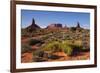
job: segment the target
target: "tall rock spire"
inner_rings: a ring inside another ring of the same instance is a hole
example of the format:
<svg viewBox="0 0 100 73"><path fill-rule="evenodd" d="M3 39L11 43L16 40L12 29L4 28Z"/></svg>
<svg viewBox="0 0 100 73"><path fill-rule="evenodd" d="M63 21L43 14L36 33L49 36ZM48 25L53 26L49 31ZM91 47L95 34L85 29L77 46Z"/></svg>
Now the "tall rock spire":
<svg viewBox="0 0 100 73"><path fill-rule="evenodd" d="M80 23L78 21L77 24L76 28L80 28Z"/></svg>
<svg viewBox="0 0 100 73"><path fill-rule="evenodd" d="M40 27L35 23L35 19L33 17L31 25L26 28L29 32L31 32L35 30L40 29Z"/></svg>
<svg viewBox="0 0 100 73"><path fill-rule="evenodd" d="M32 22L32 24L35 24L35 19L33 17Z"/></svg>

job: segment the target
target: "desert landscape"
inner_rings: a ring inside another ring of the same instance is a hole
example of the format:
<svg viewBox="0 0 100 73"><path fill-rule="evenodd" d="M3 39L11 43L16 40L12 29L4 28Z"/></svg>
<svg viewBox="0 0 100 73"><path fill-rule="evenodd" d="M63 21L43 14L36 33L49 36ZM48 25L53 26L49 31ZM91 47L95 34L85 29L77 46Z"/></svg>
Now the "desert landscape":
<svg viewBox="0 0 100 73"><path fill-rule="evenodd" d="M37 24L36 23L36 22L34 18L34 16L31 23L31 24L25 28L21 28L21 62L23 63L38 62L42 62L49 61L47 62L56 61L66 61L71 60L69 61L74 60L85 60L90 59L90 30L83 27L82 28L80 22L75 23L75 26L69 27L68 26L61 23L53 23L47 24L49 25L44 28L42 28Z"/></svg>

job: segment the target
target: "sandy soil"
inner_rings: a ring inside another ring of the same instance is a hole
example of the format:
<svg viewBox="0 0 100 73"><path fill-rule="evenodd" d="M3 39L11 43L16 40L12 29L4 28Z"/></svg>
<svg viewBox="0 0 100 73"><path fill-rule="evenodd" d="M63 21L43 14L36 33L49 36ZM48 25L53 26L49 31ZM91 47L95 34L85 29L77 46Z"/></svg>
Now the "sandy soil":
<svg viewBox="0 0 100 73"><path fill-rule="evenodd" d="M64 53L62 52L53 53L56 55L61 56L63 56L58 59L48 59L48 61L61 61L74 60L85 60L90 59L90 52L84 52L78 55L74 56L68 56ZM32 52L28 53L23 53L21 57L21 62L24 63L28 63L32 62L33 57Z"/></svg>
<svg viewBox="0 0 100 73"><path fill-rule="evenodd" d="M29 53L23 53L21 56L21 62L23 63L27 63L32 62L32 60L33 56L31 52Z"/></svg>

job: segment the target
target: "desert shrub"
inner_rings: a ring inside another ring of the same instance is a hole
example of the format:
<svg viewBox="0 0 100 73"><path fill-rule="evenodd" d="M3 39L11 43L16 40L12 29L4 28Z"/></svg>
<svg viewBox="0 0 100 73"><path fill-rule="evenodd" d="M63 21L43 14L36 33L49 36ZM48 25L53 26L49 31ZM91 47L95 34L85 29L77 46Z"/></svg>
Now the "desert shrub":
<svg viewBox="0 0 100 73"><path fill-rule="evenodd" d="M72 55L72 53L73 49L69 46L67 45L64 49L63 47L64 52L68 55Z"/></svg>
<svg viewBox="0 0 100 73"><path fill-rule="evenodd" d="M62 45L58 42L54 42L52 45L53 52L55 52L64 51L62 49Z"/></svg>
<svg viewBox="0 0 100 73"><path fill-rule="evenodd" d="M73 50L69 45L68 42L62 42L54 41L52 42L51 42L47 44L46 44L41 48L45 51L49 51L56 52L62 52L62 51L66 53L67 55L71 55Z"/></svg>
<svg viewBox="0 0 100 73"><path fill-rule="evenodd" d="M73 50L72 55L75 55L80 54L78 53L83 51L82 48L83 48L82 45L78 44L74 43L76 44L70 44L70 46Z"/></svg>
<svg viewBox="0 0 100 73"><path fill-rule="evenodd" d="M21 46L21 53L29 52L33 49L28 45L25 44Z"/></svg>
<svg viewBox="0 0 100 73"><path fill-rule="evenodd" d="M60 43L56 41L51 41L53 42L48 43L43 46L42 45L43 50L48 51L52 51L53 52L61 50L61 47Z"/></svg>
<svg viewBox="0 0 100 73"><path fill-rule="evenodd" d="M76 27L71 27L71 31L74 31L72 32L76 31Z"/></svg>
<svg viewBox="0 0 100 73"><path fill-rule="evenodd" d="M31 37L27 34L21 34L22 37Z"/></svg>
<svg viewBox="0 0 100 73"><path fill-rule="evenodd" d="M81 50L82 49L82 45L75 44L71 44L73 45L69 45L74 49L78 49Z"/></svg>
<svg viewBox="0 0 100 73"><path fill-rule="evenodd" d="M75 45L82 46L82 41L80 40L75 40Z"/></svg>
<svg viewBox="0 0 100 73"><path fill-rule="evenodd" d="M46 40L51 37L49 35L45 35L41 38L44 40Z"/></svg>
<svg viewBox="0 0 100 73"><path fill-rule="evenodd" d="M43 57L44 51L40 50L37 50L33 52L33 56L36 57Z"/></svg>
<svg viewBox="0 0 100 73"><path fill-rule="evenodd" d="M42 50L37 50L33 52L33 61L38 62L47 61L48 55L49 54Z"/></svg>
<svg viewBox="0 0 100 73"><path fill-rule="evenodd" d="M85 52L90 51L90 48L82 47L82 51Z"/></svg>
<svg viewBox="0 0 100 73"><path fill-rule="evenodd" d="M71 55L73 51L74 50L70 47L72 46L68 46L71 44L66 41L65 40L62 44L62 48L64 52L68 55Z"/></svg>
<svg viewBox="0 0 100 73"><path fill-rule="evenodd" d="M29 41L29 45L34 45L38 43L43 43L39 40L35 39L30 39Z"/></svg>
<svg viewBox="0 0 100 73"><path fill-rule="evenodd" d="M70 45L73 49L77 48L78 49L82 49L82 41L78 40L74 40L74 43L70 44Z"/></svg>
<svg viewBox="0 0 100 73"><path fill-rule="evenodd" d="M24 37L30 37L29 33L24 29L21 29L21 36Z"/></svg>

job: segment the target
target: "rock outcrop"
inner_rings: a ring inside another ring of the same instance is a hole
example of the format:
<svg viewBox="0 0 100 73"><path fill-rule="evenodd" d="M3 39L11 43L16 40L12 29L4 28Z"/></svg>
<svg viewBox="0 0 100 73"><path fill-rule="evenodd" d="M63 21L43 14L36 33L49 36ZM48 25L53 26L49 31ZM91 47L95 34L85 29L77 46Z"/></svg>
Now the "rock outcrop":
<svg viewBox="0 0 100 73"><path fill-rule="evenodd" d="M46 27L49 28L53 28L51 29L56 28L62 28L62 24L58 23L57 24L55 23L56 24L51 24Z"/></svg>
<svg viewBox="0 0 100 73"><path fill-rule="evenodd" d="M26 28L29 32L32 32L34 30L40 29L40 28L35 22L34 18L33 17L32 24Z"/></svg>

